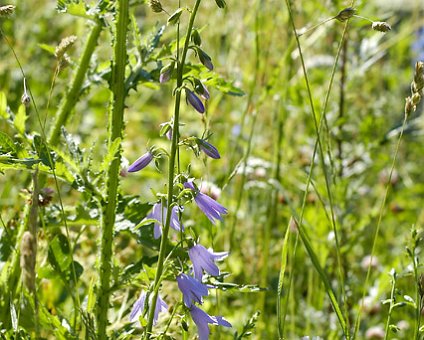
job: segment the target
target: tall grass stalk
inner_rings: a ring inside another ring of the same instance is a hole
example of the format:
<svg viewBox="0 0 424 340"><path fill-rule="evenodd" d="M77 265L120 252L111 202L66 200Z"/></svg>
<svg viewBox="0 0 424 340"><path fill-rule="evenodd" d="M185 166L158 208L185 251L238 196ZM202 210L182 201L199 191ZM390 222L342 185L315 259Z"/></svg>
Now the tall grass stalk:
<svg viewBox="0 0 424 340"><path fill-rule="evenodd" d="M112 262L112 245L116 212L118 187L119 183L119 173L121 158L121 148L119 147L115 153L107 173L106 190L106 202L103 202L101 225L102 238L101 241L99 273L100 279L100 283L96 298L97 302L97 308L96 313L98 338L103 339L107 338L107 334L106 330L108 322L107 316L109 307L110 287L110 281ZM109 119L108 144L109 150L113 150L115 143L121 143L123 127L126 91L124 86L125 78L125 69L127 61L126 43L127 31L129 20L129 0L119 0L117 3L117 8L116 31L114 39L114 50L111 85L111 99Z"/></svg>
<svg viewBox="0 0 424 340"><path fill-rule="evenodd" d="M371 271L371 266L374 257L379 233L382 220L387 199L391 184L391 182L401 142L406 125L408 117L406 113L405 113L402 125L398 139L396 144L395 153L393 157L385 190L380 206L379 210L378 219L374 234L369 264L367 270L365 281L362 292L362 299L359 308L355 323L355 326L353 336L355 337L359 329L361 318L361 316L364 304L364 299L368 289L369 282Z"/></svg>
<svg viewBox="0 0 424 340"><path fill-rule="evenodd" d="M310 86L306 68L300 44L299 37L297 33L291 8L290 1L286 0L286 4L288 9L290 22L295 36L301 62L307 89L310 104L313 117L316 136L316 142L314 147L314 151L311 163L311 169L308 178L307 187L305 191L301 215L303 221L303 213L306 201L306 197L311 179L315 155L318 149L323 169L327 193L329 199L331 215L331 222L333 231L335 238L335 245L337 257L339 275L343 301L345 301L344 283L341 266L340 246L339 241L334 210L333 196L330 187L330 183L324 157L324 151L321 140L321 129L322 121L326 120L325 115L336 69L342 45L348 26L348 21L346 22L333 67L330 80L329 87L327 91L324 103L323 111L321 115L319 124L313 103L312 92ZM342 316L341 311L329 282L328 277L317 261L314 260L313 251L306 234L302 226L302 221L299 221L298 228L300 236L313 263L320 275L331 301L343 330L346 337L349 338L349 327L346 323L347 318L347 311L345 308L346 319Z"/></svg>
<svg viewBox="0 0 424 340"><path fill-rule="evenodd" d="M177 60L177 83L174 108L172 142L169 158L168 173L167 211L165 223L163 227L158 260L153 289L153 296L149 311L145 337L148 339L150 338L154 319L154 314L164 266L165 259L166 245L168 241L168 234L170 225L172 209L174 202L173 192L174 190L174 178L176 163L176 158L179 140L179 118L180 112L181 94L183 83L183 79L184 67L189 46L192 30L201 0L196 0L193 8L191 11L184 44L181 55L181 59Z"/></svg>

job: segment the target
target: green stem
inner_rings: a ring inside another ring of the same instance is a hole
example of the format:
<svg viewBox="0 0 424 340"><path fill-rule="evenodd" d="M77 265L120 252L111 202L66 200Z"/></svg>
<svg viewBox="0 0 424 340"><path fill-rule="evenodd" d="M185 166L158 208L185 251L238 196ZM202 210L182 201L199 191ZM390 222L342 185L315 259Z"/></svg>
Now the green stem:
<svg viewBox="0 0 424 340"><path fill-rule="evenodd" d="M398 155L403 135L406 125L408 117L405 112L404 118L398 140L397 141L394 157L393 157L387 182L383 198L380 205L378 219L375 231L373 237L373 242L371 252L371 258L369 263L365 280L363 287L361 303L356 318L353 336L354 339L359 329L362 311L364 304L364 300L368 287L370 277L371 273L371 266L374 256L376 248L378 236L380 228L387 199L390 187L390 185Z"/></svg>
<svg viewBox="0 0 424 340"><path fill-rule="evenodd" d="M295 37L297 45L299 51L299 55L307 89L309 102L311 107L316 136L316 141L314 149L314 156L312 157L311 170L308 179L305 195L309 189L309 185L311 180L313 161L316 151L318 150L324 176L328 197L330 202L331 220L332 227L335 237L338 268L340 278L342 278L340 248L337 231L334 209L333 197L330 188L330 183L327 170L325 164L324 151L321 139L321 126L322 120L326 121L325 114L329 96L334 78L335 70L340 53L341 43L339 46L331 76L329 87L327 92L323 111L319 123L318 121L312 96L312 93L299 39L296 30L290 2L289 0L285 0L289 14L289 18ZM342 314L333 290L326 274L320 266L318 261L316 261L313 249L302 226L302 221L300 221L298 226L299 234L309 255L323 282L326 287L327 293L338 318L340 324L347 339L350 339L349 329ZM342 42L347 30L347 26L348 22L346 22L343 33ZM341 279L342 295L344 298L344 284ZM302 208L301 216L303 216L305 199L304 195L304 200Z"/></svg>
<svg viewBox="0 0 424 340"><path fill-rule="evenodd" d="M162 235L160 246L157 268L155 276L153 297L149 309L148 322L146 328L146 338L149 339L152 331L154 316L161 278L164 266L166 246L170 224L173 200L175 163L176 159L179 137L179 120L181 96L181 91L183 83L183 71L190 41L190 37L194 22L201 0L196 0L196 2L190 16L189 22L186 35L185 42L181 56L181 60L179 60L177 70L177 87L174 112L172 141L169 162L168 176L167 213Z"/></svg>
<svg viewBox="0 0 424 340"><path fill-rule="evenodd" d="M392 276L392 284L390 298L390 303L388 315L386 322L385 331L385 335L384 340L386 340L388 339L389 329L391 318L391 316L394 304L395 295L396 279L396 272L393 271Z"/></svg>
<svg viewBox="0 0 424 340"><path fill-rule="evenodd" d="M92 28L83 51L77 70L72 81L70 89L65 98L61 103L57 115L57 119L51 131L49 142L50 145L56 145L59 139L62 126L66 125L72 110L75 106L81 92L82 85L88 68L91 57L97 44L97 41L103 26L102 21L98 20Z"/></svg>
<svg viewBox="0 0 424 340"><path fill-rule="evenodd" d="M108 170L107 177L107 190L106 201L103 206L101 225L102 235L99 274L100 272L100 286L97 292L97 309L96 313L97 321L97 331L99 339L106 339L107 315L109 305L112 250L113 233L114 229L118 187L119 183L119 173L121 158L121 148L118 148ZM127 60L126 45L127 28L129 21L129 0L119 0L117 3L117 12L116 29L114 47L114 63L112 67L112 78L110 87L112 92L111 105L111 111L109 117L109 135L108 144L109 148L113 147L116 141L122 139L122 131L124 126L123 121L126 91L124 86L125 78L125 68Z"/></svg>

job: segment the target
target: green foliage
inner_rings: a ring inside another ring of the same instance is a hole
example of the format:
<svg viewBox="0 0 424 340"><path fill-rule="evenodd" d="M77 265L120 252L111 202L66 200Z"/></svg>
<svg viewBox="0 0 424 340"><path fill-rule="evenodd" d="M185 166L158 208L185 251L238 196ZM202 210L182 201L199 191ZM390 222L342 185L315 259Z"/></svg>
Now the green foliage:
<svg viewBox="0 0 424 340"><path fill-rule="evenodd" d="M369 330L377 329L389 338L418 339L423 334L424 274L422 261L424 176L422 150L424 130L422 99L404 122L405 98L419 100L411 90L417 54L412 47L420 32L422 10L407 0L402 10L384 4L365 3L355 9L336 2L289 1L296 31L291 28L289 14L282 2L251 0L243 2L202 1L189 39L184 38L194 3L161 1L162 11L153 11L146 1L130 1L126 39L121 40L128 60L120 59L123 86L112 83L117 64L113 49L117 40L118 1L57 0L55 11L50 0L17 2L14 15L1 18L0 103L0 339L98 339L98 305L101 249L105 216L109 216L111 246L106 307L107 339L138 339L144 332L128 319L140 291L153 291L159 261L160 239L154 239L154 220L148 216L154 203L168 198L171 143L166 137L174 125L175 101L183 88L174 86L178 80L201 96L203 83L210 95L204 115L199 114L181 100L178 149L171 195L184 209L180 212L186 231L186 238L171 228L164 249L165 264L159 284L160 293L170 307L170 315L161 314L153 334L163 338L193 338L197 328L185 314L174 276L191 269L187 249L200 239L217 251L230 251L218 278L206 277L214 287L202 308L212 315L224 315L234 326L230 329L211 326L211 339L262 339L314 337L337 339L347 336L358 339L369 337ZM32 292L21 283L21 237L28 228L30 211L37 202L36 288ZM229 215L214 227L183 191L183 181L194 177L201 188L228 208ZM150 166L137 173L127 173L127 165L154 146L163 151L156 170ZM188 142L193 136L205 138L219 150L221 160L210 160ZM61 40L72 35L79 37L69 55L70 64L59 64L54 54ZM119 101L125 126L110 134L117 122L107 117ZM38 167L40 188L38 201L33 203L32 175ZM386 21L393 28L383 34L372 29L373 20ZM31 103L27 108L22 102L25 76ZM186 63L177 63L187 42ZM159 76L169 71L167 82L159 83ZM59 118L65 106L66 116L61 124ZM304 59L308 87L300 57ZM120 96L111 98L111 88Z"/></svg>

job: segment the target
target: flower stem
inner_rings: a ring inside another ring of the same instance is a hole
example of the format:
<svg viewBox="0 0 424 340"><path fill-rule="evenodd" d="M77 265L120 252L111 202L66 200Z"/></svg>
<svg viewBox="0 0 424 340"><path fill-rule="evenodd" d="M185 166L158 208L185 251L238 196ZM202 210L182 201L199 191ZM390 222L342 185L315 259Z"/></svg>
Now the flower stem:
<svg viewBox="0 0 424 340"><path fill-rule="evenodd" d="M108 170L107 177L107 191L106 200L103 204L101 225L102 235L99 274L100 272L100 286L97 292L97 309L96 313L97 323L97 331L99 339L106 339L107 315L109 304L112 249L113 232L115 221L115 216L117 201L117 194L119 182L119 172L121 157L121 148L118 148ZM126 92L124 87L125 75L125 68L127 59L126 46L126 42L127 28L129 20L129 0L118 0L117 5L116 34L114 38L114 63L112 67L112 78L110 87L112 94L109 119L109 132L108 145L109 149L113 147L116 141L122 139L123 119Z"/></svg>
<svg viewBox="0 0 424 340"><path fill-rule="evenodd" d="M180 60L178 61L177 70L177 86L173 122L173 131L168 173L167 213L162 235L158 261L154 284L154 293L151 305L149 308L148 322L146 328L146 339L150 338L154 317L154 313L164 266L165 254L167 240L170 224L173 200L174 182L174 176L179 138L179 119L181 96L181 88L183 84L183 71L189 45L191 33L194 22L201 0L197 0L191 13L188 26L184 45Z"/></svg>

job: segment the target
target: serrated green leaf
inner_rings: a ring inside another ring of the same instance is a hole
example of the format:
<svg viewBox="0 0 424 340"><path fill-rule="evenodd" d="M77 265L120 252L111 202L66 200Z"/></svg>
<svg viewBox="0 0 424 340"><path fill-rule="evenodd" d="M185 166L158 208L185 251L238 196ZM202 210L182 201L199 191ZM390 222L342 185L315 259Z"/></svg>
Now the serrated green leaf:
<svg viewBox="0 0 424 340"><path fill-rule="evenodd" d="M18 132L19 134L24 135L25 131L25 123L27 119L26 110L24 105L20 105L17 113L14 118L14 126Z"/></svg>
<svg viewBox="0 0 424 340"><path fill-rule="evenodd" d="M64 137L68 147L70 153L73 159L76 163L82 163L83 159L83 157L82 153L74 139L72 135L68 133L64 127L62 127L62 133Z"/></svg>
<svg viewBox="0 0 424 340"><path fill-rule="evenodd" d="M229 95L236 96L244 96L245 94L243 90L237 87L231 83L220 77L218 77L206 82L206 84L211 86L224 93Z"/></svg>
<svg viewBox="0 0 424 340"><path fill-rule="evenodd" d="M4 153L4 154L8 153L12 153L15 154L16 152L16 147L11 137L5 133L4 133L0 131L0 153Z"/></svg>
<svg viewBox="0 0 424 340"><path fill-rule="evenodd" d="M40 136L36 135L34 137L34 142L33 140L34 147L42 163L52 169L54 166L55 161L54 160L54 153L49 150L45 142Z"/></svg>
<svg viewBox="0 0 424 340"><path fill-rule="evenodd" d="M54 269L62 273L67 270L72 261L69 243L65 235L59 234L49 243L48 258Z"/></svg>
<svg viewBox="0 0 424 340"><path fill-rule="evenodd" d="M108 152L104 158L102 163L100 167L100 170L101 172L106 171L114 159L115 158L120 146L121 140L121 138L116 138L112 143L112 144L109 148Z"/></svg>
<svg viewBox="0 0 424 340"><path fill-rule="evenodd" d="M85 1L67 1L59 0L57 4L57 10L60 12L64 12L74 16L81 17L89 19L94 19L94 16L92 15L87 14L86 6L84 2Z"/></svg>

